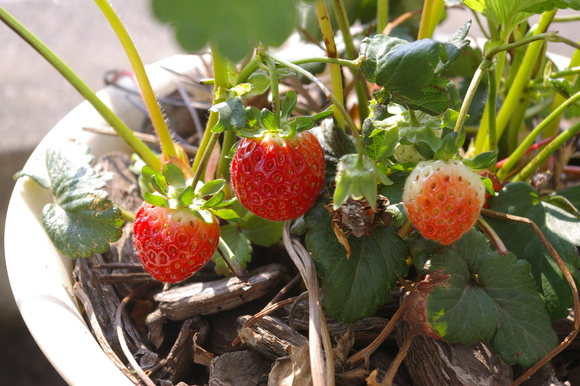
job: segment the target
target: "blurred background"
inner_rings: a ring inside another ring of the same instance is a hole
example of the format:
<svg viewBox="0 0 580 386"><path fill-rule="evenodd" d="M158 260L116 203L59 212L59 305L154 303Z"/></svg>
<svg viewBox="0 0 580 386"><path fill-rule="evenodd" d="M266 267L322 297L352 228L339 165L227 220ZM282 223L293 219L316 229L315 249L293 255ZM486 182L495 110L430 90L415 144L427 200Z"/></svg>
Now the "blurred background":
<svg viewBox="0 0 580 386"><path fill-rule="evenodd" d="M47 63L9 28L0 23L0 182L0 231L3 236L6 209L13 186L11 176L21 168L33 149L56 122L82 101L80 95ZM94 2L89 0L0 0L0 4L28 27L69 64L94 91L104 87L102 76L108 69L131 69L120 44ZM22 321L12 297L4 263L4 241L0 236L0 384L28 385L66 385L40 351ZM135 41L145 63L152 63L171 55L181 53L168 29L154 20L150 12L148 0L112 0L113 4ZM454 8L440 30L451 34L471 16L469 11ZM569 26L562 24L554 26L571 39L578 39ZM572 48L560 44L555 46L558 53L571 56ZM475 25L471 31L477 36L478 29Z"/></svg>

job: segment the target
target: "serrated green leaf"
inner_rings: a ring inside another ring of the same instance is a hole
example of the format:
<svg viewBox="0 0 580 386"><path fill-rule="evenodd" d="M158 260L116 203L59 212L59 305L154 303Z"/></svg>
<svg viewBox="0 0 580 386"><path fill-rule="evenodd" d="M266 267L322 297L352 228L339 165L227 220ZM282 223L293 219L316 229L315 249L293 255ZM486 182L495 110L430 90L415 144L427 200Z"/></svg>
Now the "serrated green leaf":
<svg viewBox="0 0 580 386"><path fill-rule="evenodd" d="M200 188L198 192L200 196L207 196L217 194L225 185L225 181L221 179L215 179L217 180L212 180L207 182Z"/></svg>
<svg viewBox="0 0 580 386"><path fill-rule="evenodd" d="M496 196L497 194L495 191L493 184L493 182L488 178L483 178L482 181L486 191L486 193L490 194L492 196Z"/></svg>
<svg viewBox="0 0 580 386"><path fill-rule="evenodd" d="M225 194L221 189L218 193L213 196L203 204L201 208L203 209L214 208L218 207L223 201L225 196Z"/></svg>
<svg viewBox="0 0 580 386"><path fill-rule="evenodd" d="M377 308L385 302L397 283L397 277L407 275L407 266L405 260L408 255L408 250L404 242L398 235L395 227L391 226L375 228L372 236L365 236L358 238L352 236L348 238L352 253L347 259L345 249L337 240L331 226L331 215L323 205L319 203L305 215L305 220L309 228L306 235L306 246L310 250L320 276L322 288L325 292L324 305L327 311L335 318L347 323L351 323L374 314Z"/></svg>
<svg viewBox="0 0 580 386"><path fill-rule="evenodd" d="M147 191L145 192L144 193L144 197L145 201L152 205L160 207L169 207L169 205L167 199L157 194L153 194Z"/></svg>
<svg viewBox="0 0 580 386"><path fill-rule="evenodd" d="M244 222L238 225L241 231L252 243L257 245L267 247L272 245L279 241L282 237L284 222L277 222L264 219L249 212L244 218Z"/></svg>
<svg viewBox="0 0 580 386"><path fill-rule="evenodd" d="M178 198L179 203L181 207L187 207L191 205L196 195L192 187L191 186L187 186L181 193Z"/></svg>
<svg viewBox="0 0 580 386"><path fill-rule="evenodd" d="M269 89L270 85L270 78L265 73L257 72L251 75L248 79L248 83L252 84L252 89L249 93L245 95L246 97L250 96L259 95L265 93Z"/></svg>
<svg viewBox="0 0 580 386"><path fill-rule="evenodd" d="M167 184L168 184L175 188L185 188L186 184L184 175L180 168L175 165L168 163L163 168L162 173L166 180Z"/></svg>
<svg viewBox="0 0 580 386"><path fill-rule="evenodd" d="M281 120L285 121L289 119L294 108L297 102L297 95L293 90L289 90L291 91L288 91L283 100L283 102L281 108Z"/></svg>
<svg viewBox="0 0 580 386"><path fill-rule="evenodd" d="M107 251L110 243L119 239L122 233L121 228L123 221L121 217L121 211L108 199L108 195L103 189L106 185L106 180L87 164L92 160L92 156L88 155L88 148L83 145L70 144L62 147L48 149L46 153L46 163L50 185L55 202L44 207L42 217L44 226L55 246L64 254L72 258L83 257Z"/></svg>
<svg viewBox="0 0 580 386"><path fill-rule="evenodd" d="M366 79L371 82L385 88L392 100L416 110L420 110L432 115L442 114L447 108L454 107L458 93L456 88L452 82L438 75L441 71L450 66L467 44L459 45L458 40L451 43L442 43L429 39L423 39L412 42L379 34L371 39L364 39L361 45L360 54L366 58L361 65L361 69Z"/></svg>
<svg viewBox="0 0 580 386"><path fill-rule="evenodd" d="M235 97L214 105L208 110L217 112L219 115L218 121L212 129L212 132L217 133L232 129L239 129L243 128L246 122L246 111L241 97Z"/></svg>
<svg viewBox="0 0 580 386"><path fill-rule="evenodd" d="M576 207L576 208L580 208L580 185L576 185L576 186L571 187L557 191L557 195L561 196L565 198L570 201L570 203Z"/></svg>
<svg viewBox="0 0 580 386"><path fill-rule="evenodd" d="M473 169L478 170L486 169L490 167L496 163L497 159L498 150L497 150L481 153L472 159L463 159L462 162L467 166Z"/></svg>
<svg viewBox="0 0 580 386"><path fill-rule="evenodd" d="M580 221L573 215L560 208L546 202L541 201L537 193L529 184L522 182L507 184L499 193L497 197L490 198L488 202L490 209L500 212L528 218L534 221L564 261L574 277L578 280L578 269L580 262L576 246L580 245ZM526 260L530 263L536 283L543 296L550 314L554 318L566 316L573 302L570 288L551 256L529 225L489 218L487 220L504 242L507 248L516 255L518 259Z"/></svg>
<svg viewBox="0 0 580 386"><path fill-rule="evenodd" d="M451 132L443 138L439 147L435 153L435 159L438 159L447 161L453 158L457 154L459 146L458 145L457 140L459 136L457 132Z"/></svg>
<svg viewBox="0 0 580 386"><path fill-rule="evenodd" d="M222 219L234 222L242 221L242 220L239 216L234 210L230 209L209 209L213 214Z"/></svg>
<svg viewBox="0 0 580 386"><path fill-rule="evenodd" d="M220 236L233 252L235 256L236 262L242 269L246 268L248 262L251 261L252 255L252 247L247 237L239 231L238 225L225 225L220 228ZM229 268L220 254L217 251L212 260L216 263L215 270L218 274L228 275L231 273Z"/></svg>
<svg viewBox="0 0 580 386"><path fill-rule="evenodd" d="M15 179L23 176L27 176L31 178L41 186L46 189L51 189L51 177L47 168L48 157L53 157L52 163L60 165L65 169L71 169L75 167L81 168L90 165L94 159L86 145L72 141L67 141L58 146L54 149L49 149L42 151L36 151L29 162L25 165L24 169L14 175Z"/></svg>
<svg viewBox="0 0 580 386"><path fill-rule="evenodd" d="M276 124L275 121L274 115L271 111L267 109L263 109L261 112L260 116L260 120L264 128L269 131L274 132L275 132L280 129Z"/></svg>
<svg viewBox="0 0 580 386"><path fill-rule="evenodd" d="M542 197L543 201L547 202L563 209L577 218L580 219L580 212L577 207L573 205L571 201L565 197L560 195L555 194L546 197Z"/></svg>
<svg viewBox="0 0 580 386"><path fill-rule="evenodd" d="M479 232L472 230L451 246L443 248L416 233L408 239L413 259L422 260L427 273L431 273L440 282L425 291L422 305L409 299L408 306L425 308L425 322L432 326L439 335L448 342L470 344L481 341L490 341L493 349L509 364L517 363L525 367L529 367L539 360L558 344L558 339L551 325L550 318L532 277L530 265L526 261L518 260L512 253L502 257L488 245L484 235Z"/></svg>
<svg viewBox="0 0 580 386"><path fill-rule="evenodd" d="M162 174L156 173L155 173L150 177L149 182L154 190L164 196L167 196L167 190L169 186L165 178Z"/></svg>

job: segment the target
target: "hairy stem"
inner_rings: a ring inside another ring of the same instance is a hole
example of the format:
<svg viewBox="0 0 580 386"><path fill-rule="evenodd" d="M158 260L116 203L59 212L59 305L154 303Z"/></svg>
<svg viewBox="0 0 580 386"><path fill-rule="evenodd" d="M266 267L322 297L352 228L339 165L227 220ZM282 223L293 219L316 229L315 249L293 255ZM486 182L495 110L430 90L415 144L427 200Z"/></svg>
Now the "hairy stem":
<svg viewBox="0 0 580 386"><path fill-rule="evenodd" d="M212 128L217 124L219 116L218 112L214 111L211 111L206 126L198 151L194 159L192 167L196 174L198 180L202 178L204 171L205 165L199 170L203 159L209 159L209 155L217 142L217 138L213 138ZM218 50L212 47L214 80L214 94L213 105L220 103L225 101L225 90L228 86L228 67L227 60L224 56L220 54ZM206 157L205 153L209 153Z"/></svg>
<svg viewBox="0 0 580 386"><path fill-rule="evenodd" d="M133 42L129 34L110 4L107 0L95 0L101 11L108 21L118 38L124 49L133 69L142 97L150 116L151 121L159 138L163 154L168 159L177 155L172 138L167 126L160 107L158 103L144 67L143 63Z"/></svg>

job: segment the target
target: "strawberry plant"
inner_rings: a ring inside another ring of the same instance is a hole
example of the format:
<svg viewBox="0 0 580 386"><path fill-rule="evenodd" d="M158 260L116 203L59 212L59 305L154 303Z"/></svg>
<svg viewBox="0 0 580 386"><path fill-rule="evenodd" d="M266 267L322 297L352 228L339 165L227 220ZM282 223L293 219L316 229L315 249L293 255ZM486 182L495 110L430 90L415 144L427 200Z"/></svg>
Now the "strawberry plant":
<svg viewBox="0 0 580 386"><path fill-rule="evenodd" d="M203 81L214 86L212 105L197 152L191 160L173 139L132 42L107 0L95 0L115 30L130 58L161 149L159 155L143 143L56 56L1 7L0 17L52 62L95 107L141 160L136 163L144 204L135 215L111 203L103 189L107 179L88 166L92 159L80 144L47 151L20 173L50 189L55 201L43 210L44 225L58 250L72 258L100 253L119 237L124 220L132 224L135 252L146 271L161 282L182 284L211 259L219 273L244 279L255 250L282 242L309 292L309 366L312 384L331 384L335 379L332 348L323 314L348 325L375 316L396 293L405 292L402 302L381 334L368 346L341 359L342 370L359 369L369 385L390 384L417 334L451 344L485 344L502 363L526 369L514 382L519 384L565 349L579 331L580 319L575 319L567 337L561 342L551 322L580 313L577 285L580 265L580 185L577 180L576 149L580 124L578 120L580 45L551 31L555 21L578 22L577 14L565 19L557 16L560 9L580 11L578 0L462 0L486 34L483 47L469 40L470 20L445 40L435 34L447 6L443 0L374 2L355 0L269 1L151 1L155 16L175 29L176 37L184 49L194 53L211 49L213 79ZM398 353L381 383L367 360L400 320L404 320L410 331L399 342ZM273 49L287 40L297 25L297 35L323 45L327 55L289 59ZM547 54L554 43L571 45L576 51L562 69ZM536 25L529 20L539 14Z"/></svg>

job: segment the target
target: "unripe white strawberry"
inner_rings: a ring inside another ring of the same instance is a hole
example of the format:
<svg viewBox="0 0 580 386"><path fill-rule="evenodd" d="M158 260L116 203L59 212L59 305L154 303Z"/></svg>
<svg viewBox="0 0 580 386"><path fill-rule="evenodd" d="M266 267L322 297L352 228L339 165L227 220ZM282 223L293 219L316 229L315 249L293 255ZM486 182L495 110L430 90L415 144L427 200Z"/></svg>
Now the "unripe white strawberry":
<svg viewBox="0 0 580 386"><path fill-rule="evenodd" d="M434 160L420 162L406 180L403 195L404 206L408 217L419 232L425 237L436 241L443 245L448 245L456 241L464 234L472 228L478 217L485 199L485 188L479 176L461 162L457 160L446 161Z"/></svg>

